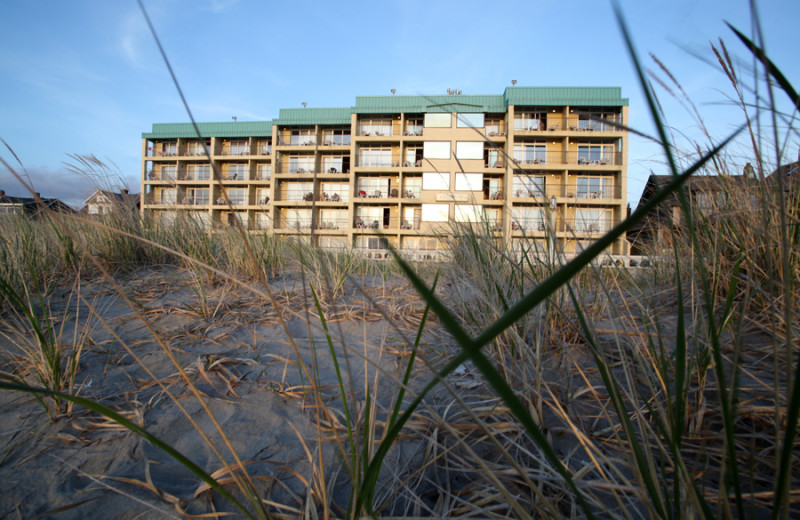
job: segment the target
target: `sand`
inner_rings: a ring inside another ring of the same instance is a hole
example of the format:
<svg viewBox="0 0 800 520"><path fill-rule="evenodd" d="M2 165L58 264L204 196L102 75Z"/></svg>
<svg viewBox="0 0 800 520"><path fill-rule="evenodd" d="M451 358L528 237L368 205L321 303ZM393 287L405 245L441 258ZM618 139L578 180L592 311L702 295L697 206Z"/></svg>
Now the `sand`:
<svg viewBox="0 0 800 520"><path fill-rule="evenodd" d="M69 287L53 293L51 315L67 324L60 337L65 345L73 344L75 329L86 334L76 382L77 395L94 399L134 420L212 474L223 469L222 463L178 405L182 406L229 462L234 462L218 431L171 361L135 311L139 311L171 351L199 392L250 473L260 495L286 507L272 510L294 515L319 499L308 496L319 467L326 467L332 501L346 506L348 484L331 437L318 444L317 416L307 379L298 366L297 353L307 364L316 366L324 400L331 409L342 411L337 379L326 337L309 294L298 279L281 279L270 284L279 301L289 336L269 302L239 286L219 283L201 290L188 273L175 269L164 271L148 270L118 281L137 303L132 309L107 282L84 283L79 292L165 387L157 386L140 364L82 304L77 321ZM31 395L0 391L0 518L144 518L236 510L230 504L205 490L198 478L156 446L92 412L78 407L52 421ZM366 294L352 287L341 296L326 302L325 309L341 370L352 374L344 378L358 403L363 404L366 386L377 393L378 409L387 409L396 390L391 377L401 377L423 306L405 283L374 281ZM431 357L446 340L431 321L422 344L425 355ZM1 341L6 352L13 352L8 335L11 318L0 322L7 335ZM372 386L377 367L384 371L376 388ZM405 449L415 450L412 438Z"/></svg>

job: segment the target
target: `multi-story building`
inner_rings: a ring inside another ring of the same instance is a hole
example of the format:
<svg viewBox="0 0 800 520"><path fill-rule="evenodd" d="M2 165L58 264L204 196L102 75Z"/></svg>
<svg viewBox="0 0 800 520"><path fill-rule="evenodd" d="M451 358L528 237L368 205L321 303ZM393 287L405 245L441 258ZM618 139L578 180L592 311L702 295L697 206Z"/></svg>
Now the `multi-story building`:
<svg viewBox="0 0 800 520"><path fill-rule="evenodd" d="M199 123L199 137L192 124L154 124L151 132L143 133L141 209L166 222L188 215L210 229L239 221L249 230L312 240L322 247L384 249L386 242L399 249L432 252L442 247L438 239L455 225L480 222L517 248L539 241L544 249L556 238L565 253L574 253L625 217L628 102L617 88L574 88L508 87L502 95L358 96L354 107L281 109L279 119L261 122ZM611 254L627 253L624 236L613 245Z"/></svg>

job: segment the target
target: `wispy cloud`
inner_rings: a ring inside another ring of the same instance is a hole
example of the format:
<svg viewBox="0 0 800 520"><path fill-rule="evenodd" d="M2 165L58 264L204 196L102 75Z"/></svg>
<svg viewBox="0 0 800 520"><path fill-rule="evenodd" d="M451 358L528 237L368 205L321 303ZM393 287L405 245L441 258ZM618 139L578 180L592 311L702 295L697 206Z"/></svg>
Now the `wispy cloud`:
<svg viewBox="0 0 800 520"><path fill-rule="evenodd" d="M206 8L213 13L218 13L226 10L238 3L238 0L211 0Z"/></svg>

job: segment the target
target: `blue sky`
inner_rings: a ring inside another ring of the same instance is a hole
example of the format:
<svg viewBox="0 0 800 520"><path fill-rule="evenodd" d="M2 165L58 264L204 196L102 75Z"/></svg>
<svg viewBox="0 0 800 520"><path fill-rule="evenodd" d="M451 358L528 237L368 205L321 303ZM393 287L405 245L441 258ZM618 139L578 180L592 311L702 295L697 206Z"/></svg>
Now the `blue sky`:
<svg viewBox="0 0 800 520"><path fill-rule="evenodd" d="M357 95L420 94L442 94L454 87L466 94L501 94L514 78L519 86L619 86L630 101L630 126L652 134L653 126L609 2L602 0L438 1L271 2L244 0L143 0L197 121L263 120L277 117L280 108L299 107L303 101L311 107L352 106ZM127 184L133 193L139 190L141 135L155 122L181 122L189 120L135 0L33 0L1 3L0 10L0 136L13 149L38 192L78 204L93 191L89 179L69 172L70 154L94 154L112 167L111 185ZM620 1L639 55L649 69L656 67L647 54L652 52L671 70L703 115L713 135L721 138L743 119L740 111L725 104L732 91L722 72L694 55L714 60L708 43L722 36L732 53L742 58L743 73L752 62L722 20L750 34L751 19L747 0L624 0ZM759 10L768 53L795 85L800 86L799 34L800 4L797 0L760 1ZM650 170L664 172L657 149L642 138L630 138L628 200L635 206ZM697 125L683 107L662 91L660 96L671 127L681 135L698 136ZM17 196L26 192L4 167L0 172L0 189ZM3 146L0 155L20 170L15 157Z"/></svg>

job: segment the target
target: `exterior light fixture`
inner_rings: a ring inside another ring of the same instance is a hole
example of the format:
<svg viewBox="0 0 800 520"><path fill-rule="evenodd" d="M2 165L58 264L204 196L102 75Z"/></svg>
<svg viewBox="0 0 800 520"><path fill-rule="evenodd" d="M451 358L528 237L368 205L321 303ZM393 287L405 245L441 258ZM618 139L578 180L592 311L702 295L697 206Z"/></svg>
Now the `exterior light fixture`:
<svg viewBox="0 0 800 520"><path fill-rule="evenodd" d="M393 88L392 90L391 88L391 92L394 96L396 92L396 89Z"/></svg>
<svg viewBox="0 0 800 520"><path fill-rule="evenodd" d="M301 103L304 108L308 105L307 104L306 102L303 102Z"/></svg>
<svg viewBox="0 0 800 520"><path fill-rule="evenodd" d="M511 80L512 86L516 85L517 81L518 80Z"/></svg>
<svg viewBox="0 0 800 520"><path fill-rule="evenodd" d="M232 119L235 123L237 120L237 116L232 116Z"/></svg>

